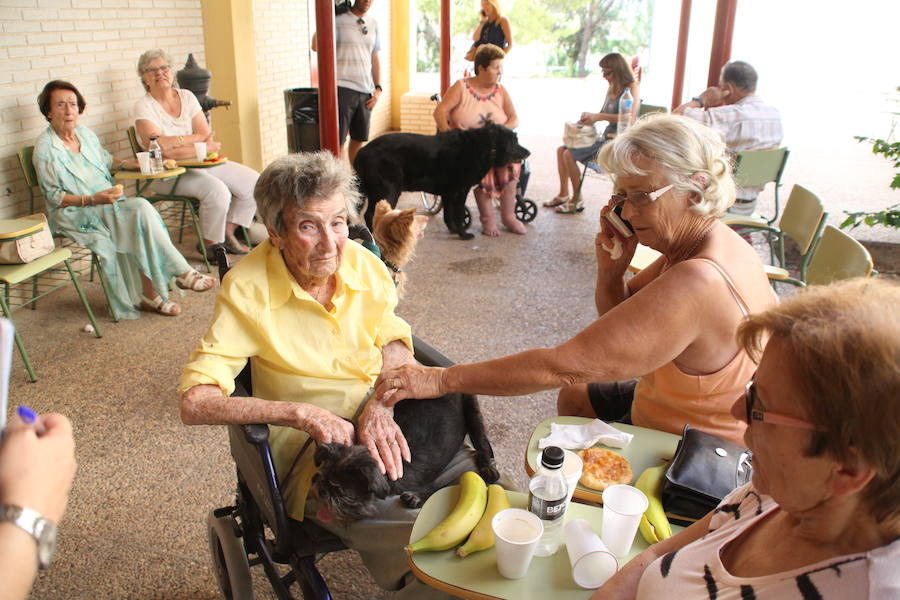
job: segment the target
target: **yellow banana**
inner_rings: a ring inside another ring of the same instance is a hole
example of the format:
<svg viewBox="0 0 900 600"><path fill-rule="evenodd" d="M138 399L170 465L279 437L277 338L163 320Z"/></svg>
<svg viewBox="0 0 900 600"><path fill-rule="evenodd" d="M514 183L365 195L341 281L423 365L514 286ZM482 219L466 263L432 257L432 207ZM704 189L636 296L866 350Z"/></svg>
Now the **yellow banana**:
<svg viewBox="0 0 900 600"><path fill-rule="evenodd" d="M648 497L648 508L642 516L639 527L642 535L649 545L672 536L671 526L665 514L661 499L661 487L668 465L664 464L659 466L646 469L634 485Z"/></svg>
<svg viewBox="0 0 900 600"><path fill-rule="evenodd" d="M494 516L498 511L511 507L505 488L497 484L492 484L487 489L488 496L486 509L464 545L455 550L457 555L462 558L472 553L493 547L495 543L492 522Z"/></svg>
<svg viewBox="0 0 900 600"><path fill-rule="evenodd" d="M460 479L460 490L458 502L448 516L435 527L424 537L406 547L407 552L411 554L418 551L441 551L449 549L461 543L475 527L484 513L487 501L487 488L485 483L478 473L470 471L463 474Z"/></svg>

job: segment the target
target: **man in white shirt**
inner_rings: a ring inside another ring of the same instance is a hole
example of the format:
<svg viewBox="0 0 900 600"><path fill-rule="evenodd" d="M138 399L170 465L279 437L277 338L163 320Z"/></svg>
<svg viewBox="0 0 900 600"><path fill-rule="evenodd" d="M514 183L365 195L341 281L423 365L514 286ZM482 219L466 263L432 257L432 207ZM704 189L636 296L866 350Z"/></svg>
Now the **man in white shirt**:
<svg viewBox="0 0 900 600"><path fill-rule="evenodd" d="M683 115L708 125L722 134L729 151L735 154L744 150L757 150L779 148L783 137L781 118L777 109L767 104L755 94L758 76L752 65L742 61L733 61L723 66L718 87L711 87L690 101L676 108L673 113ZM762 188L737 188L736 202L728 212L749 215L754 212L758 195Z"/></svg>
<svg viewBox="0 0 900 600"><path fill-rule="evenodd" d="M371 17L365 17L373 0L355 0L353 7L347 12L335 16L335 45L340 145L344 144L348 131L350 135L348 158L352 166L357 152L368 139L371 113L381 94L379 53L380 49L380 38L376 21ZM317 51L317 32L313 36L311 46L313 51Z"/></svg>

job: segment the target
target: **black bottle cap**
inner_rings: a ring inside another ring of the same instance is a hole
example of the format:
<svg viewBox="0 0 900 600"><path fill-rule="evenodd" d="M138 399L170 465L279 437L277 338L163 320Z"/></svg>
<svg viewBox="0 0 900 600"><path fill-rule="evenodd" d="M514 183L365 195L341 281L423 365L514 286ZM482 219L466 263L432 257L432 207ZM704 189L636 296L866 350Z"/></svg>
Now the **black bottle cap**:
<svg viewBox="0 0 900 600"><path fill-rule="evenodd" d="M549 446L543 449L541 462L544 467L551 469L560 468L564 461L564 452L561 448L554 446Z"/></svg>

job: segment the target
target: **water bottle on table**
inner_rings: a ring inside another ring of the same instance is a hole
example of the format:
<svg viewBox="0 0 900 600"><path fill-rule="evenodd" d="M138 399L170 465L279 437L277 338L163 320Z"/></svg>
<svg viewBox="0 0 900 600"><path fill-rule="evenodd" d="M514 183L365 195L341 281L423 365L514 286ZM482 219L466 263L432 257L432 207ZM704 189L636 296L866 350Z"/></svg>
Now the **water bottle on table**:
<svg viewBox="0 0 900 600"><path fill-rule="evenodd" d="M630 91L630 88L626 87L619 101L619 107L617 129L617 135L623 134L631 124L633 103L633 98Z"/></svg>
<svg viewBox="0 0 900 600"><path fill-rule="evenodd" d="M543 450L540 464L535 474L530 481L529 488L528 510L540 518L544 528L544 532L535 551L535 556L550 556L557 551L562 537L564 518L567 502L567 484L561 468L564 461L564 453L561 448L554 446L549 446Z"/></svg>
<svg viewBox="0 0 900 600"><path fill-rule="evenodd" d="M148 149L150 157L151 171L154 175L165 171L163 160L162 151L156 137L150 137L149 145Z"/></svg>

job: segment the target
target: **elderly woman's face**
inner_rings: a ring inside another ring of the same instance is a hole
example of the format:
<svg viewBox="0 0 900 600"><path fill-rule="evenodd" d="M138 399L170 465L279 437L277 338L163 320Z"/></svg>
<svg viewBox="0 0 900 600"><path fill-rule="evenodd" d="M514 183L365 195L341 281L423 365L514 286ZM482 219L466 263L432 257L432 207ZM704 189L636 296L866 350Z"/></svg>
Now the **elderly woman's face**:
<svg viewBox="0 0 900 600"><path fill-rule="evenodd" d="M631 222L638 240L643 244L662 251L672 240L683 220L689 216L686 210L688 203L671 188L652 200L645 196L661 190L673 182L659 168L650 168L649 160L645 165L637 161L639 166L650 171L648 175L640 176L621 176L616 178L615 185L616 193L628 195L629 199L624 202L622 218Z"/></svg>
<svg viewBox="0 0 900 600"><path fill-rule="evenodd" d="M284 233L280 234L270 229L269 233L273 244L281 250L283 258L289 270L301 286L305 287L307 283L320 282L335 274L340 267L344 245L348 236L348 214L343 193L338 192L326 199L309 201L301 208L291 204L283 213Z"/></svg>
<svg viewBox="0 0 900 600"><path fill-rule="evenodd" d="M496 58L490 62L487 66L480 69L479 74L484 82L491 85L496 84L499 80L502 74L502 66L503 58Z"/></svg>
<svg viewBox="0 0 900 600"><path fill-rule="evenodd" d="M58 89L51 92L50 107L48 117L51 124L56 131L70 131L75 129L79 119L79 108L76 94L73 91L64 89Z"/></svg>
<svg viewBox="0 0 900 600"><path fill-rule="evenodd" d="M174 75L170 66L164 58L155 58L148 63L144 68L142 77L145 84L152 89L171 87L174 79Z"/></svg>
<svg viewBox="0 0 900 600"><path fill-rule="evenodd" d="M810 457L805 455L812 433L799 428L754 420L748 427L744 435L745 444L753 453L753 485L758 492L772 496L785 511L794 513L812 509L831 497L832 492L829 486L830 474L835 467L835 461L825 456ZM754 378L756 393L754 408L805 421L809 418L796 401L799 391L794 381L791 358L779 339L772 337L768 343ZM746 422L746 404L743 394L732 407L732 416Z"/></svg>

